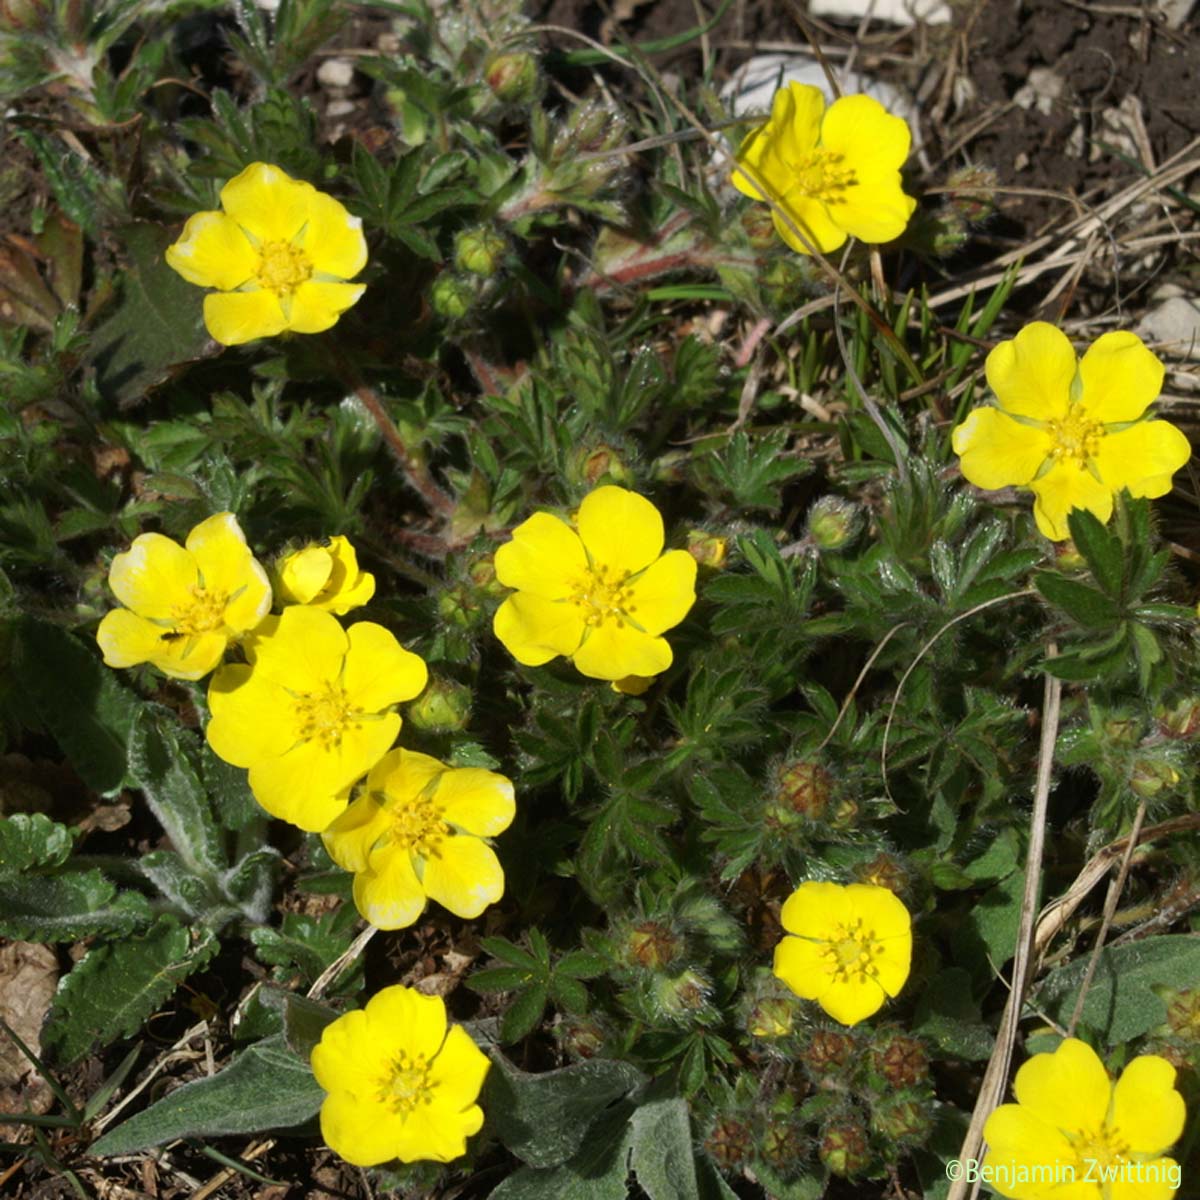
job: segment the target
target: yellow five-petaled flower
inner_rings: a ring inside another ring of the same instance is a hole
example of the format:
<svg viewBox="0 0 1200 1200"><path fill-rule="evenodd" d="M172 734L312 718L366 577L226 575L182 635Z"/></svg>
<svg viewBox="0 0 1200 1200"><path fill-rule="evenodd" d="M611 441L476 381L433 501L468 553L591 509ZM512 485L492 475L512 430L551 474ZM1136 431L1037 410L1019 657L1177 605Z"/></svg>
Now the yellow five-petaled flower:
<svg viewBox="0 0 1200 1200"><path fill-rule="evenodd" d="M270 164L254 163L224 185L219 196L223 211L205 211L190 216L178 241L166 250L167 263L191 283L216 290L203 300L204 323L213 338L226 346L285 332L316 333L328 329L361 297L366 285L346 282L362 271L368 257L360 219L350 215L339 201Z"/></svg>
<svg viewBox="0 0 1200 1200"><path fill-rule="evenodd" d="M792 82L775 94L770 118L743 139L732 178L735 188L754 199L771 199L775 229L788 245L800 253L836 251L850 235L870 244L892 241L904 231L917 203L903 192L900 170L910 150L911 136L907 123L864 94L840 97L826 109L824 95L818 87Z"/></svg>
<svg viewBox="0 0 1200 1200"><path fill-rule="evenodd" d="M498 638L521 664L540 666L559 654L569 656L585 676L612 681L658 675L672 663L672 650L661 634L681 621L695 602L696 560L684 550L663 551L664 528L660 512L645 498L617 486L604 486L590 493L580 506L573 526L551 514L535 513L513 531L512 540L496 550L495 573L501 584L518 589L496 611L493 626Z"/></svg>
<svg viewBox="0 0 1200 1200"><path fill-rule="evenodd" d="M1186 435L1166 421L1142 418L1161 390L1164 366L1134 333L1104 333L1078 361L1069 340L1056 326L1036 321L991 351L986 361L986 377L996 400L995 407L978 407L953 431L952 442L966 480L984 489L1025 486L1035 494L1034 515L1039 530L1052 541L1069 538L1067 516L1073 508L1086 509L1104 522L1111 516L1114 495L1125 488L1135 497L1159 497L1170 491L1172 478L1192 453Z"/></svg>
<svg viewBox="0 0 1200 1200"><path fill-rule="evenodd" d="M310 1060L317 1081L328 1093L320 1112L321 1133L328 1145L345 1160L357 1166L375 1166L392 1160L449 1162L465 1154L466 1139L480 1130L484 1116L476 1101L491 1063L460 1026L448 1027L443 1000L402 986L390 986L373 996L364 1009L347 1013L326 1026Z"/></svg>
<svg viewBox="0 0 1200 1200"><path fill-rule="evenodd" d="M96 633L106 664L116 668L149 662L171 677L197 681L217 666L229 643L257 627L270 610L272 594L266 573L252 555L233 513L223 512L206 519L190 531L184 547L164 535L149 532L135 538L129 550L113 557L108 584L124 607L107 613Z"/></svg>
<svg viewBox="0 0 1200 1200"><path fill-rule="evenodd" d="M247 664L228 664L213 676L207 697L212 716L205 733L214 753L231 764L249 769L249 785L257 801L270 813L309 831L322 831L347 808L351 787L377 764L392 745L402 723L393 706L418 695L428 680L424 661L403 648L391 632L374 622L357 622L344 631L335 616L316 608L290 605L279 617L269 617L245 645Z"/></svg>
<svg viewBox="0 0 1200 1200"><path fill-rule="evenodd" d="M854 1025L879 1010L887 998L898 995L909 975L912 946L911 917L902 902L887 888L869 884L840 885L826 882L802 883L782 906L780 920L787 935L776 945L773 972L801 998L817 1001L829 1016L846 1025Z"/></svg>
<svg viewBox="0 0 1200 1200"><path fill-rule="evenodd" d="M1095 1050L1078 1039L1066 1038L1054 1052L1034 1055L1018 1070L1013 1087L1017 1103L1000 1105L987 1119L983 1136L989 1147L983 1164L992 1189L1015 1200L1169 1200L1180 1184L1180 1165L1164 1154L1181 1135L1187 1114L1183 1097L1174 1089L1175 1067L1157 1055L1142 1055L1130 1061L1114 1085Z"/></svg>
<svg viewBox="0 0 1200 1200"><path fill-rule="evenodd" d="M413 925L431 898L462 918L474 918L503 895L504 875L498 858L485 840L507 829L515 814L513 785L506 777L480 768L452 768L427 755L397 748L385 756L371 772L362 794L324 832L324 842L332 858L342 867L355 873L353 895L360 914L378 928L395 929Z"/></svg>

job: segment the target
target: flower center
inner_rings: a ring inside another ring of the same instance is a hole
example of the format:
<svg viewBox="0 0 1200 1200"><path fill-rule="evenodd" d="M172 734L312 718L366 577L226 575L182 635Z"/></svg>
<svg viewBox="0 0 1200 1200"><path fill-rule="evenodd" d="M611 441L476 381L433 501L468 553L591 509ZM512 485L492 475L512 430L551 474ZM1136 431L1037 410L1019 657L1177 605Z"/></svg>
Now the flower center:
<svg viewBox="0 0 1200 1200"><path fill-rule="evenodd" d="M424 858L437 857L440 853L440 844L449 831L449 827L443 819L444 807L435 804L432 797L422 794L401 806L388 805L392 820L391 837L395 845L415 852Z"/></svg>
<svg viewBox="0 0 1200 1200"><path fill-rule="evenodd" d="M225 611L229 598L225 592L209 591L199 585L191 588L192 600L190 604L178 606L173 611L174 628L171 633L178 635L196 636L220 630L225 624Z"/></svg>
<svg viewBox="0 0 1200 1200"><path fill-rule="evenodd" d="M863 929L863 919L859 918L848 925L838 925L837 936L825 943L823 951L832 974L840 983L854 978L859 982L878 977L878 968L874 960L882 953L883 948L871 930Z"/></svg>
<svg viewBox="0 0 1200 1200"><path fill-rule="evenodd" d="M570 600L579 610L587 626L595 628L610 620L615 622L618 628L623 628L630 613L636 612L636 606L632 604L633 594L628 584L629 575L599 564L586 571L575 583L575 592Z"/></svg>
<svg viewBox="0 0 1200 1200"><path fill-rule="evenodd" d="M1104 429L1101 423L1088 418L1078 405L1072 405L1063 419L1047 422L1047 428L1054 440L1051 458L1056 462L1072 462L1081 469L1085 468L1088 460L1097 454L1100 440L1104 435Z"/></svg>
<svg viewBox="0 0 1200 1200"><path fill-rule="evenodd" d="M424 1055L410 1056L402 1050L391 1063L391 1070L380 1091L379 1100L394 1112L406 1116L420 1105L432 1103L435 1085L429 1078L429 1065Z"/></svg>
<svg viewBox="0 0 1200 1200"><path fill-rule="evenodd" d="M1129 1162L1131 1147L1121 1132L1106 1121L1102 1123L1099 1129L1081 1130L1067 1136L1081 1163L1092 1169L1093 1177L1102 1180L1106 1178L1105 1168L1115 1168ZM1082 1178L1078 1171L1075 1178Z"/></svg>
<svg viewBox="0 0 1200 1200"><path fill-rule="evenodd" d="M257 278L262 287L278 294L289 293L312 276L313 267L306 254L300 249L285 241L266 242L259 248L260 262Z"/></svg>
<svg viewBox="0 0 1200 1200"><path fill-rule="evenodd" d="M857 183L853 168L844 166L844 155L817 148L805 158L789 165L794 174L793 189L802 194L822 201L827 204L845 203L845 197L839 194Z"/></svg>
<svg viewBox="0 0 1200 1200"><path fill-rule="evenodd" d="M343 735L351 719L351 711L345 689L335 683L329 683L320 691L299 694L295 699L295 708L301 737L305 740L320 740L327 751L339 747Z"/></svg>

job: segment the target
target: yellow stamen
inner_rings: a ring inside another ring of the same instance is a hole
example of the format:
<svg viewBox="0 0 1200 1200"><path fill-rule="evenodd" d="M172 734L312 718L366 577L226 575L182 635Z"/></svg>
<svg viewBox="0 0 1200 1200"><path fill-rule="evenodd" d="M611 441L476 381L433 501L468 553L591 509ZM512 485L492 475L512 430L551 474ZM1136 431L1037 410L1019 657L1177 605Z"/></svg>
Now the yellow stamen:
<svg viewBox="0 0 1200 1200"><path fill-rule="evenodd" d="M436 804L431 796L421 794L402 806L387 805L392 819L391 840L398 847L416 852L423 858L439 857L442 840L450 833L449 827L443 818L444 808Z"/></svg>
<svg viewBox="0 0 1200 1200"><path fill-rule="evenodd" d="M313 272L312 265L304 251L285 241L276 241L263 244L260 248L260 262L257 278L262 287L281 295L290 293L310 278Z"/></svg>
<svg viewBox="0 0 1200 1200"><path fill-rule="evenodd" d="M1094 458L1098 452L1100 440L1106 435L1102 424L1089 418L1078 405L1072 405L1063 419L1047 422L1047 428L1054 440L1051 458L1056 462L1063 461L1072 462L1081 469L1085 468L1089 459Z"/></svg>
<svg viewBox="0 0 1200 1200"><path fill-rule="evenodd" d="M296 713L301 737L307 740L320 740L328 751L340 745L345 731L351 721L352 714L345 689L335 683L328 683L323 690L310 693L303 693L295 697Z"/></svg>
<svg viewBox="0 0 1200 1200"><path fill-rule="evenodd" d="M864 929L861 917L848 925L839 924L836 931L837 936L826 943L823 950L832 973L840 983L854 978L860 983L878 976L878 967L873 960L882 954L883 948L872 930Z"/></svg>
<svg viewBox="0 0 1200 1200"><path fill-rule="evenodd" d="M845 197L840 194L858 182L853 168L844 166L844 155L817 148L803 159L788 164L794 176L793 191L828 204L845 203Z"/></svg>
<svg viewBox="0 0 1200 1200"><path fill-rule="evenodd" d="M190 604L177 606L173 611L173 634L178 635L196 636L222 629L225 623L225 612L229 599L228 593L208 590L201 586L191 588L192 600Z"/></svg>
<svg viewBox="0 0 1200 1200"><path fill-rule="evenodd" d="M408 1115L422 1104L431 1104L436 1084L429 1079L429 1064L424 1055L419 1054L410 1057L405 1051L400 1051L392 1063L379 1092L379 1100L398 1114Z"/></svg>
<svg viewBox="0 0 1200 1200"><path fill-rule="evenodd" d="M594 629L609 621L615 622L617 628L623 628L629 619L629 615L637 611L633 602L633 593L629 585L629 574L608 569L603 563L589 569L574 582L575 591L570 600L579 609L586 624Z"/></svg>

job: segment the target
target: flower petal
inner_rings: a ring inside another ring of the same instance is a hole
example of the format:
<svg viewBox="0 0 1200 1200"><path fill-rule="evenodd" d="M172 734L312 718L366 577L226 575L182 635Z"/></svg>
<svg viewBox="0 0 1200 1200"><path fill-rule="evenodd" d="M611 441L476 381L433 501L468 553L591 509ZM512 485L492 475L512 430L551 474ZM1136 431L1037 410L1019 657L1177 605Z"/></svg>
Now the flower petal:
<svg viewBox="0 0 1200 1200"><path fill-rule="evenodd" d="M225 623L236 632L243 632L256 627L269 612L272 597L270 585L264 569L253 557L238 522L232 513L224 512L213 515L193 528L187 536L186 547L196 561L205 590L226 595L230 598L225 611Z"/></svg>
<svg viewBox="0 0 1200 1200"><path fill-rule="evenodd" d="M227 647L228 640L224 633L214 632L197 636L178 634L167 628L149 621L126 609L117 609L105 615L97 631L97 640L107 665L114 667L126 667L148 662L170 677L193 681L202 678L218 665Z"/></svg>
<svg viewBox="0 0 1200 1200"><path fill-rule="evenodd" d="M1076 1038L1068 1038L1052 1053L1036 1054L1022 1065L1016 1074L1013 1089L1017 1102L1032 1115L1056 1128L1071 1131L1099 1131L1108 1112L1112 1086L1104 1065L1091 1047Z"/></svg>
<svg viewBox="0 0 1200 1200"><path fill-rule="evenodd" d="M889 889L877 885L850 884L846 889L854 915L863 922L863 934L877 944L878 952L872 960L877 972L876 980L888 996L895 997L904 987L910 972L912 947L911 917L906 907Z"/></svg>
<svg viewBox="0 0 1200 1200"><path fill-rule="evenodd" d="M403 648L390 630L372 622L356 622L347 631L348 646L342 680L350 704L366 712L379 712L397 703L417 697L427 684L428 676L426 664L419 656Z"/></svg>
<svg viewBox="0 0 1200 1200"><path fill-rule="evenodd" d="M835 883L808 881L800 884L784 903L780 912L780 920L783 928L792 934L825 942L835 933L837 926L845 924L853 919L854 914L846 888Z"/></svg>
<svg viewBox="0 0 1200 1200"><path fill-rule="evenodd" d="M251 291L212 293L205 296L203 304L204 321L209 334L215 341L227 346L238 345L264 337L275 336L289 327L276 293L260 288Z"/></svg>
<svg viewBox="0 0 1200 1200"><path fill-rule="evenodd" d="M819 943L799 937L786 936L774 947L773 974L780 979L798 996L804 999L817 1000L830 985L832 980L823 946Z"/></svg>
<svg viewBox="0 0 1200 1200"><path fill-rule="evenodd" d="M1093 462L1105 485L1115 493L1126 487L1134 497L1159 497L1171 491L1173 475L1191 458L1191 446L1187 437L1175 425L1163 420L1151 420L1137 423L1124 431L1108 434L1101 438Z"/></svg>
<svg viewBox="0 0 1200 1200"><path fill-rule="evenodd" d="M478 838L467 835L455 835L442 840L438 856L426 860L422 884L428 896L456 915L465 918L476 918L491 904L499 900L504 892L504 875L500 862L492 849Z"/></svg>
<svg viewBox="0 0 1200 1200"><path fill-rule="evenodd" d="M832 977L827 988L823 990L817 1001L828 1015L844 1025L852 1026L880 1011L887 997L881 985L873 979L859 977L842 978Z"/></svg>
<svg viewBox="0 0 1200 1200"><path fill-rule="evenodd" d="M304 251L315 271L343 280L351 279L363 269L367 261L367 246L362 230L362 218L352 216L343 205L332 196L316 191L310 199L308 218L298 242L299 248Z"/></svg>
<svg viewBox="0 0 1200 1200"><path fill-rule="evenodd" d="M228 664L217 671L209 685L208 700L211 717L206 729L208 743L218 757L235 766L244 767L283 755L300 740L299 725L290 696L280 684L263 676L244 664Z"/></svg>
<svg viewBox="0 0 1200 1200"><path fill-rule="evenodd" d="M604 486L591 491L579 507L576 523L579 536L586 550L592 568L619 574L631 574L646 568L660 556L664 542L663 520L657 508L647 499L626 489L614 486Z"/></svg>
<svg viewBox="0 0 1200 1200"><path fill-rule="evenodd" d="M1180 1184L1183 1172L1180 1164L1168 1156L1148 1161L1140 1161L1131 1169L1109 1181L1110 1195L1105 1200L1172 1200Z"/></svg>
<svg viewBox="0 0 1200 1200"><path fill-rule="evenodd" d="M178 612L191 606L195 598L194 590L199 584L199 569L193 556L171 539L157 533L145 533L135 538L129 550L114 557L109 571L109 585L119 602L140 616L155 621L171 622Z"/></svg>
<svg viewBox="0 0 1200 1200"><path fill-rule="evenodd" d="M1081 404L1088 418L1105 423L1127 422L1138 419L1161 392L1165 371L1162 363L1144 344L1141 339L1131 332L1108 332L1098 338L1084 354L1079 364L1082 393Z"/></svg>
<svg viewBox="0 0 1200 1200"><path fill-rule="evenodd" d="M1070 537L1066 518L1073 507L1091 511L1101 522L1107 522L1112 513L1113 499L1111 490L1095 478L1090 471L1069 460L1063 460L1030 486L1035 495L1034 514L1038 529L1049 539L1060 542Z"/></svg>
<svg viewBox="0 0 1200 1200"><path fill-rule="evenodd" d="M916 199L904 193L899 173L895 171L885 174L861 176L856 183L824 197L831 220L839 227L865 243L878 244L893 241L904 232L917 205Z"/></svg>
<svg viewBox="0 0 1200 1200"><path fill-rule="evenodd" d="M963 476L977 487L992 490L1014 485L1029 485L1054 448L1054 439L1046 430L1020 423L998 408L984 406L973 410L952 433L952 448L960 457Z"/></svg>
<svg viewBox="0 0 1200 1200"><path fill-rule="evenodd" d="M364 1090L367 1077L377 1070L377 1056L374 1051L366 1014L363 1010L353 1010L335 1019L323 1029L320 1040L311 1055L311 1066L318 1084L328 1092L342 1091L356 1094Z"/></svg>
<svg viewBox="0 0 1200 1200"><path fill-rule="evenodd" d="M370 773L367 786L372 793L384 793L387 799L406 804L426 790L432 782L443 774L448 768L437 759L427 755L397 747L382 758Z"/></svg>
<svg viewBox="0 0 1200 1200"><path fill-rule="evenodd" d="M489 1060L462 1027L455 1025L449 1029L445 1041L433 1062L430 1072L430 1081L435 1087L434 1107L439 1109L443 1108L462 1113L477 1099L491 1064Z"/></svg>
<svg viewBox="0 0 1200 1200"><path fill-rule="evenodd" d="M493 617L493 631L498 639L519 663L538 667L558 655L571 655L579 645L586 627L578 609L569 603L549 601L525 592L519 592L505 599Z"/></svg>
<svg viewBox="0 0 1200 1200"><path fill-rule="evenodd" d="M356 304L366 290L365 284L357 284L309 280L300 284L291 295L287 328L294 332L308 334L322 332L332 327L344 312Z"/></svg>
<svg viewBox="0 0 1200 1200"><path fill-rule="evenodd" d="M338 615L343 615L354 608L365 605L375 593L375 579L372 573L362 571L359 566L355 549L347 537L337 535L329 540L327 551L331 559L331 570L322 594L315 599L318 605Z"/></svg>
<svg viewBox="0 0 1200 1200"><path fill-rule="evenodd" d="M389 814L371 794L363 794L357 799L322 832L322 839L329 855L343 869L353 872L367 871L371 852L391 828L392 822Z"/></svg>
<svg viewBox="0 0 1200 1200"><path fill-rule="evenodd" d="M402 1049L411 1057L433 1058L443 1047L447 1034L447 1020L444 1000L439 996L427 995L408 987L393 985L378 991L366 1005L365 1012L370 1030L383 1057L390 1058L396 1050Z"/></svg>
<svg viewBox="0 0 1200 1200"><path fill-rule="evenodd" d="M509 827L515 815L514 789L511 781L499 773L477 768L448 769L440 778L435 800L444 808L444 819L477 837L493 837Z"/></svg>
<svg viewBox="0 0 1200 1200"><path fill-rule="evenodd" d="M825 111L825 97L818 87L793 82L775 92L769 120L748 134L739 147L736 157L739 164L745 164L773 193L776 201L786 193L793 181L786 162L806 159L815 148L820 135L822 115ZM735 168L731 181L738 190L754 199L765 198L750 175Z"/></svg>
<svg viewBox="0 0 1200 1200"><path fill-rule="evenodd" d="M259 162L252 164L224 185L219 196L225 212L246 231L261 242L291 242L309 219L316 190L310 184L293 179L277 166Z"/></svg>
<svg viewBox="0 0 1200 1200"><path fill-rule="evenodd" d="M592 678L614 681L632 675L650 676L659 674L670 666L673 660L672 648L665 639L641 632L624 623L619 624L610 618L588 632L582 644L571 657L576 667L582 674Z"/></svg>
<svg viewBox="0 0 1200 1200"><path fill-rule="evenodd" d="M550 601L568 598L578 589L580 578L586 574L588 563L579 535L564 521L548 513L536 513L513 529L512 539L498 548L495 554L495 570L498 581L505 586L516 588L527 594Z"/></svg>
<svg viewBox="0 0 1200 1200"><path fill-rule="evenodd" d="M1005 412L1040 420L1061 419L1069 409L1071 387L1077 368L1075 352L1066 336L1056 327L1044 322L1033 322L1022 329L1014 339L1001 343L988 354L985 367L988 384Z"/></svg>
<svg viewBox="0 0 1200 1200"><path fill-rule="evenodd" d="M147 661L170 677L190 681L198 681L218 666L228 646L228 638L224 632L217 631L196 635L168 634L161 639L159 652Z"/></svg>
<svg viewBox="0 0 1200 1200"><path fill-rule="evenodd" d="M989 1147L983 1162L989 1169L989 1184L998 1194L1020 1200L1039 1200L1047 1195L1056 1200L1075 1200L1066 1188L1047 1187L1047 1180L1069 1180L1073 1169L1077 1179L1081 1179L1078 1156L1065 1136L1055 1127L1017 1104L1003 1104L991 1113L984 1126L984 1138ZM1088 1185L1091 1190L1083 1194L1092 1200L1101 1193L1092 1185ZM1036 1180L1032 1178L1034 1167L1041 1167L1041 1174Z"/></svg>
<svg viewBox="0 0 1200 1200"><path fill-rule="evenodd" d="M413 925L426 907L426 894L413 869L409 850L391 846L382 846L373 851L369 870L355 874L353 889L354 900L359 913L372 925L385 930L404 928Z"/></svg>
<svg viewBox="0 0 1200 1200"><path fill-rule="evenodd" d="M657 635L680 623L694 604L697 564L692 555L682 550L672 550L663 555L632 582L629 587L631 598L625 609L647 634Z"/></svg>
<svg viewBox="0 0 1200 1200"><path fill-rule="evenodd" d="M334 616L318 609L300 605L287 607L279 617L265 620L256 635L246 643L247 655L257 671L297 693L319 691L340 678L350 644L348 636Z"/></svg>
<svg viewBox="0 0 1200 1200"><path fill-rule="evenodd" d="M194 214L188 219L178 240L166 249L165 256L167 263L190 283L223 291L233 291L253 278L259 269L259 255L247 239L239 225L222 212L207 211Z"/></svg>
<svg viewBox="0 0 1200 1200"><path fill-rule="evenodd" d="M402 1117L373 1097L338 1090L327 1097L320 1110L320 1132L326 1144L348 1163L361 1167L377 1166L395 1159L404 1136L404 1122Z"/></svg>
<svg viewBox="0 0 1200 1200"><path fill-rule="evenodd" d="M1158 1055L1141 1055L1128 1064L1113 1089L1111 1121L1137 1155L1157 1155L1174 1144L1181 1137L1186 1117L1186 1106L1180 1093L1175 1090L1176 1068Z"/></svg>
<svg viewBox="0 0 1200 1200"><path fill-rule="evenodd" d="M773 211L773 223L776 231L789 247L800 254L811 254L814 248L825 255L841 247L847 239L847 232L837 222L824 202L794 188L792 193L781 198L780 205L788 219L778 211Z"/></svg>
<svg viewBox="0 0 1200 1200"><path fill-rule="evenodd" d="M450 1162L466 1153L466 1139L479 1131L483 1122L483 1112L477 1105L460 1112L448 1111L435 1103L427 1106L418 1106L404 1120L398 1145L398 1157L405 1162L421 1160Z"/></svg>
<svg viewBox="0 0 1200 1200"><path fill-rule="evenodd" d="M842 97L834 101L825 112L820 131L820 147L830 153L844 156L845 166L860 176L873 177L888 171L898 171L908 157L911 146L911 133L906 120L888 112L878 101L868 95L857 94Z"/></svg>
<svg viewBox="0 0 1200 1200"><path fill-rule="evenodd" d="M333 567L333 558L328 548L316 545L308 545L286 556L277 565L277 599L283 603L304 605L310 603L328 583Z"/></svg>

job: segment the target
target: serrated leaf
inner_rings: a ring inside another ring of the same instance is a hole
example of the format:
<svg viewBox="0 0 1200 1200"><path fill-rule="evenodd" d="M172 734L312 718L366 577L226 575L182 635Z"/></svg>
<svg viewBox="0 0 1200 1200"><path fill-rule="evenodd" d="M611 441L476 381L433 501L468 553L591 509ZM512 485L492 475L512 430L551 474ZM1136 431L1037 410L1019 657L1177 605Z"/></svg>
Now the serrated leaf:
<svg viewBox="0 0 1200 1200"><path fill-rule="evenodd" d="M651 1200L699 1200L699 1187L696 1173L687 1103L681 1096L669 1096L642 1104L635 1111L631 1119L632 1137L631 1164L639 1185Z"/></svg>
<svg viewBox="0 0 1200 1200"><path fill-rule="evenodd" d="M609 967L607 961L603 956L587 950L576 950L564 955L555 965L554 970L555 974L568 976L575 979L591 979L603 975Z"/></svg>
<svg viewBox="0 0 1200 1200"><path fill-rule="evenodd" d="M165 709L147 706L138 715L130 732L129 749L129 771L184 863L195 873L216 878L228 865L220 834L198 770L198 748L195 738L181 727L174 716Z"/></svg>
<svg viewBox="0 0 1200 1200"><path fill-rule="evenodd" d="M40 813L17 813L0 821L0 876L11 875L36 867L52 867L61 864L69 855L73 842L71 830Z"/></svg>
<svg viewBox="0 0 1200 1200"><path fill-rule="evenodd" d="M132 1153L180 1138L253 1133L268 1129L291 1127L311 1119L318 1111L325 1095L313 1076L309 1065L290 1052L281 1033L251 1046L217 1074L185 1085L104 1135L90 1147L90 1153L103 1157Z"/></svg>
<svg viewBox="0 0 1200 1200"><path fill-rule="evenodd" d="M588 1008L588 992L582 983L568 976L552 976L550 984L550 995L556 1005L570 1013L577 1014L585 1013Z"/></svg>
<svg viewBox="0 0 1200 1200"><path fill-rule="evenodd" d="M1171 934L1103 949L1082 1009L1082 1022L1098 1032L1108 1046L1124 1045L1166 1020L1166 1005L1153 989L1161 985L1174 990L1200 987L1200 938L1185 934ZM1090 956L1090 952L1047 974L1034 998L1039 1008L1064 1024L1070 1019Z"/></svg>
<svg viewBox="0 0 1200 1200"><path fill-rule="evenodd" d="M529 1034L537 1026L548 1002L548 988L545 984L539 983L524 989L516 996L505 1013L501 1026L501 1041L507 1045L520 1040Z"/></svg>
<svg viewBox="0 0 1200 1200"><path fill-rule="evenodd" d="M164 255L175 234L161 226L147 222L135 222L112 231L117 244L123 247L129 261L119 280L119 293L114 306L89 339L88 361L95 371L97 385L105 399L127 405L136 402L169 377L173 369L221 350L205 329L202 314L203 292L168 267Z"/></svg>
<svg viewBox="0 0 1200 1200"><path fill-rule="evenodd" d="M264 963L286 968L297 967L307 982L312 982L350 946L358 914L352 905L342 905L332 912L317 916L295 913L285 913L280 928L257 927L250 932L250 939L256 949L258 958Z"/></svg>
<svg viewBox="0 0 1200 1200"><path fill-rule="evenodd" d="M132 1037L175 990L180 982L211 959L220 947L214 935L205 928L193 946L191 933L174 918L164 914L145 935L93 948L60 983L41 1039L48 1053L67 1066L94 1049L122 1037Z"/></svg>
<svg viewBox="0 0 1200 1200"><path fill-rule="evenodd" d="M530 1074L519 1070L498 1052L493 1054L494 1069L489 1072L482 1102L491 1130L511 1152L531 1167L544 1168L558 1166L574 1156L587 1137L589 1125L614 1102L628 1095L644 1082L645 1076L629 1063L605 1059L593 1059L544 1074Z"/></svg>
<svg viewBox="0 0 1200 1200"><path fill-rule="evenodd" d="M1104 593L1116 600L1120 598L1124 576L1124 554L1119 538L1110 534L1096 516L1087 510L1075 508L1068 515L1068 526L1073 542L1086 561L1093 576Z"/></svg>
<svg viewBox="0 0 1200 1200"><path fill-rule="evenodd" d="M466 986L472 990L482 994L514 990L524 987L532 981L535 975L528 969L521 967L497 967L476 971L466 982Z"/></svg>
<svg viewBox="0 0 1200 1200"><path fill-rule="evenodd" d="M17 684L85 783L106 796L118 792L126 776L127 746L130 730L141 702L118 682L114 671L104 666L97 655L64 630L47 622L26 618L19 623L13 664Z"/></svg>
<svg viewBox="0 0 1200 1200"><path fill-rule="evenodd" d="M1094 588L1074 581L1052 572L1041 572L1034 576L1035 587L1050 602L1067 613L1077 624L1089 629L1106 629L1119 619L1120 613L1116 605L1108 596Z"/></svg>
<svg viewBox="0 0 1200 1200"><path fill-rule="evenodd" d="M98 934L113 937L124 936L150 923L151 910L145 897L137 892L125 891L118 894L116 886L97 869L52 875L20 875L0 880L0 935L17 940L48 942L68 942Z"/></svg>

